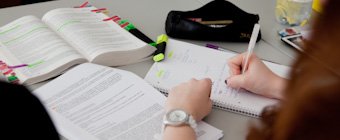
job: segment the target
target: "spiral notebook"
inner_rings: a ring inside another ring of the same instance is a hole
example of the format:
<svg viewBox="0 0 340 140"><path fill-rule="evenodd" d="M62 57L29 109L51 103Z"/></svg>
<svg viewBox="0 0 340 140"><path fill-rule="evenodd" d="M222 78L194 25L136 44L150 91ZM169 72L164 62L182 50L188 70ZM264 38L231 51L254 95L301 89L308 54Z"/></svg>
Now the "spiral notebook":
<svg viewBox="0 0 340 140"><path fill-rule="evenodd" d="M268 98L254 94L242 89L238 90L227 87L224 81L229 75L229 68L227 63L228 59L236 55L236 53L216 50L176 40L170 39L167 45L166 58L161 62L155 62L146 75L145 80L166 95L170 89L180 83L187 81L192 78L200 79L208 77L212 79L213 83L211 97L214 103L214 107L225 110L253 117L258 117L265 106L272 105L278 102L277 100ZM287 77L289 67L265 61L263 62L275 73L283 77Z"/></svg>

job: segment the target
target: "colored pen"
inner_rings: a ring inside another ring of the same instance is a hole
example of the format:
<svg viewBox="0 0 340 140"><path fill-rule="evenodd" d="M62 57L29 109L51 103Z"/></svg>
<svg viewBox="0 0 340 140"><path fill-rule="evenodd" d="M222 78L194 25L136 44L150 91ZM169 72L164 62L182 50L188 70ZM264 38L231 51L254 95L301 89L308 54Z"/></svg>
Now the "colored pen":
<svg viewBox="0 0 340 140"><path fill-rule="evenodd" d="M217 49L216 50L220 47L212 44L206 44L206 47L213 49Z"/></svg>
<svg viewBox="0 0 340 140"><path fill-rule="evenodd" d="M249 60L250 57L253 52L253 50L255 46L258 35L260 30L260 26L259 24L255 24L253 29L252 33L248 47L246 57L243 57L244 61L243 60L244 64L242 67L242 74L244 74L247 69L248 64Z"/></svg>
<svg viewBox="0 0 340 140"><path fill-rule="evenodd" d="M156 49L157 47L157 49L154 54L153 60L156 62L158 62L164 60L165 56L166 45L168 40L168 39L167 35L163 34L159 36L158 35L157 42Z"/></svg>
<svg viewBox="0 0 340 140"><path fill-rule="evenodd" d="M211 44L207 43L209 44L206 44L206 47L209 48L218 50L228 52L232 51L231 50L227 50L215 45Z"/></svg>
<svg viewBox="0 0 340 140"><path fill-rule="evenodd" d="M211 24L221 24L219 25L223 24L226 25L234 23L233 22L233 20L204 20L201 18L188 18L189 20L201 23L202 24L208 25Z"/></svg>

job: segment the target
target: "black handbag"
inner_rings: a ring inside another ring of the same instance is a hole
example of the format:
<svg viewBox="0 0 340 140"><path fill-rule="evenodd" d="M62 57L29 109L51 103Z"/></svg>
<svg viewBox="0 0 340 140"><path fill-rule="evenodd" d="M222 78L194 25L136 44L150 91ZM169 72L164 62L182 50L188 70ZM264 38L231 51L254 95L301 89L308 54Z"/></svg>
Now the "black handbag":
<svg viewBox="0 0 340 140"><path fill-rule="evenodd" d="M256 14L251 14L244 11L228 1L222 0L215 0L200 8L192 11L170 11L167 16L165 28L167 35L174 38L191 39L196 40L219 41L242 42L249 42L252 32L254 26L259 20L259 16ZM261 34L260 31L257 40L258 42L261 38Z"/></svg>

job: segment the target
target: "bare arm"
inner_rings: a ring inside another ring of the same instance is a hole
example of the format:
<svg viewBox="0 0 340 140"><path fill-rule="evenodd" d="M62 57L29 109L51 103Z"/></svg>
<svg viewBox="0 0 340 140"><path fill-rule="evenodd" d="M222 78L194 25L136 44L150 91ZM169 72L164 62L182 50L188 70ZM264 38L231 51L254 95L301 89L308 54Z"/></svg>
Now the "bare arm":
<svg viewBox="0 0 340 140"><path fill-rule="evenodd" d="M196 135L194 131L190 126L186 125L178 127L171 126L167 126L165 129L163 138L165 139L163 140L196 140Z"/></svg>
<svg viewBox="0 0 340 140"><path fill-rule="evenodd" d="M166 107L166 111L174 109L181 109L185 111L191 115L197 122L201 121L204 117L210 113L212 106L212 102L210 98L211 86L212 83L210 79L197 80L193 79L189 81L181 84L175 87L169 92L169 96L167 99ZM166 126L163 136L163 140L196 140L196 135L194 129L187 125L182 126Z"/></svg>

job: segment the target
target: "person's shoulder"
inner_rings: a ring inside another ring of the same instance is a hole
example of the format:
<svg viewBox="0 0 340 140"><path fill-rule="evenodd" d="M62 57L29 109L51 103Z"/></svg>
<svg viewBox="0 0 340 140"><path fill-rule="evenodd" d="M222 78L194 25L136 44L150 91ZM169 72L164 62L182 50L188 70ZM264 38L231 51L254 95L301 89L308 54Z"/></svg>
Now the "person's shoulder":
<svg viewBox="0 0 340 140"><path fill-rule="evenodd" d="M28 91L27 90L24 86L20 85L12 84L6 82L0 81L0 89L5 92L15 91L18 90L24 90Z"/></svg>
<svg viewBox="0 0 340 140"><path fill-rule="evenodd" d="M0 82L0 90L1 88L0 97L0 109L2 112L0 123L1 123L2 130L5 130L2 137L6 137L14 139L40 139L59 140L58 134L49 116L44 107L41 103L38 98L33 95L25 86L12 84L3 82ZM34 129L31 128L34 127Z"/></svg>
<svg viewBox="0 0 340 140"><path fill-rule="evenodd" d="M1 88L0 100L3 100L0 102L5 103L10 101L12 100L7 100L13 98L17 98L17 100L21 100L25 98L33 98L29 96L32 96L30 92L25 86L21 85L13 84L0 81L0 90Z"/></svg>

